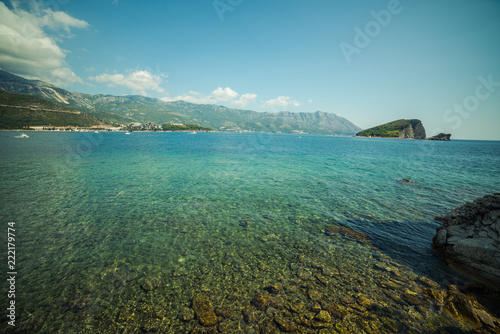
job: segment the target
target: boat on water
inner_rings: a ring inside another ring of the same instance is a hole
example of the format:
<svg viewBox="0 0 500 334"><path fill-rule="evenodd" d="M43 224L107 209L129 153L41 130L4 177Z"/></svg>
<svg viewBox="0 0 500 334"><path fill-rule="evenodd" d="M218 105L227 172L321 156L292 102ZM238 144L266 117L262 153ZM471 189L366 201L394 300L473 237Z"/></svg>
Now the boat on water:
<svg viewBox="0 0 500 334"><path fill-rule="evenodd" d="M20 134L14 137L17 138L29 138L29 136L27 134L23 133Z"/></svg>
<svg viewBox="0 0 500 334"><path fill-rule="evenodd" d="M191 134L196 134L197 132L196 131L192 131Z"/></svg>
<svg viewBox="0 0 500 334"><path fill-rule="evenodd" d="M128 135L132 134L128 131L124 134Z"/></svg>
<svg viewBox="0 0 500 334"><path fill-rule="evenodd" d="M98 133L100 132L96 130L95 132L94 130L94 133Z"/></svg>

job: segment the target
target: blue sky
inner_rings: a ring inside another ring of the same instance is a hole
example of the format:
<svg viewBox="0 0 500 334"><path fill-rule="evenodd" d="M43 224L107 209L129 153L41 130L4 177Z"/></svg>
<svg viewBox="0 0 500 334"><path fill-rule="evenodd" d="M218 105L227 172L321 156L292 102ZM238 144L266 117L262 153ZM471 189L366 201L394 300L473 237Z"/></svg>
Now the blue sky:
<svg viewBox="0 0 500 334"><path fill-rule="evenodd" d="M500 139L500 0L403 0L399 1L323 0L308 1L288 0L263 1L259 0L136 1L129 0L53 0L49 1L0 1L0 68L30 78L38 78L75 91L97 94L140 94L167 100L178 100L273 112L284 110L310 112L318 110L339 114L363 128L402 118L420 118L429 133L450 132L456 139Z"/></svg>

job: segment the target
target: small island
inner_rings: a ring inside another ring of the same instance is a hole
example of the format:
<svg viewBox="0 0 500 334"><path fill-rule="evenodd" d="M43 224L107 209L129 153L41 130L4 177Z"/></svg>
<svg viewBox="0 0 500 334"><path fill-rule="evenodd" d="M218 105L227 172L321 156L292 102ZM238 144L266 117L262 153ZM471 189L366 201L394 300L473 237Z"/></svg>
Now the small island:
<svg viewBox="0 0 500 334"><path fill-rule="evenodd" d="M412 139L426 139L426 134L425 129L422 124L420 120L416 119L401 119L391 122L387 123L374 127L359 132L354 136L359 137L366 137L389 138Z"/></svg>
<svg viewBox="0 0 500 334"><path fill-rule="evenodd" d="M440 133L434 136L426 138L426 132L420 120L416 119L401 119L374 127L359 132L354 136L359 137L391 138L408 139L422 139L438 141L451 141L451 134Z"/></svg>
<svg viewBox="0 0 500 334"><path fill-rule="evenodd" d="M449 141L451 140L451 134L439 133L440 134L427 138L427 140L447 141Z"/></svg>

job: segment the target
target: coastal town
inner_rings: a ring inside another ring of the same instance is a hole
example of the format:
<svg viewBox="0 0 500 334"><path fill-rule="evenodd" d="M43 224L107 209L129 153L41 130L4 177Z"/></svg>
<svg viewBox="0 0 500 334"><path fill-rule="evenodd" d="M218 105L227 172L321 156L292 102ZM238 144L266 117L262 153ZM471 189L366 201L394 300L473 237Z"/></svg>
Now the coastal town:
<svg viewBox="0 0 500 334"><path fill-rule="evenodd" d="M109 132L128 131L187 131L185 132L200 131L214 131L210 128L189 124L182 124L178 123L174 124L165 124L161 125L151 122L144 123L134 122L127 125L115 124L109 125L107 124L95 125L87 127L69 126L58 126L46 125L28 126L23 130L44 131L85 132L94 132L105 131Z"/></svg>
<svg viewBox="0 0 500 334"><path fill-rule="evenodd" d="M94 125L86 127L72 126L62 126L42 125L32 125L17 129L9 129L12 130L43 131L66 132L130 132L134 131L145 132L225 132L234 132L245 133L262 132L245 129L220 127L219 129L214 129L193 124L172 123L159 125L152 122L142 123L134 122L127 125L115 124L108 124ZM309 133L301 130L292 130L290 133L300 135ZM279 134L284 132L276 131Z"/></svg>

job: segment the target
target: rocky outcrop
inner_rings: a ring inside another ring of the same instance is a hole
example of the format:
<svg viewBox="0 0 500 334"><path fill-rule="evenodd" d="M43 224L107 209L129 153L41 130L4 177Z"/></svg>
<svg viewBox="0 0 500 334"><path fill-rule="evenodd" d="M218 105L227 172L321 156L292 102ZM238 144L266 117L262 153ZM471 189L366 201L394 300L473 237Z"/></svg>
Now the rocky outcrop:
<svg viewBox="0 0 500 334"><path fill-rule="evenodd" d="M469 203L457 208L446 215L434 218L438 221L442 222L443 226L437 229L437 233L433 239L433 247L441 256L448 263L455 269L473 278L500 290L500 194L496 194L477 199L473 203Z"/></svg>
<svg viewBox="0 0 500 334"><path fill-rule="evenodd" d="M439 134L425 139L429 140L446 141L450 141L451 139L451 134L439 133Z"/></svg>
<svg viewBox="0 0 500 334"><path fill-rule="evenodd" d="M492 329L497 329L500 325L500 321L491 314L486 308L481 305L473 295L469 294L465 294L460 291L456 285L449 285L447 290L424 289L424 294L430 299L435 301L450 315L462 320L465 320L472 323L477 326L489 327Z"/></svg>
<svg viewBox="0 0 500 334"><path fill-rule="evenodd" d="M419 122L415 124L410 124L399 132L399 138L404 139L425 139L426 137L426 133L424 128L421 122Z"/></svg>

